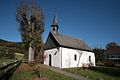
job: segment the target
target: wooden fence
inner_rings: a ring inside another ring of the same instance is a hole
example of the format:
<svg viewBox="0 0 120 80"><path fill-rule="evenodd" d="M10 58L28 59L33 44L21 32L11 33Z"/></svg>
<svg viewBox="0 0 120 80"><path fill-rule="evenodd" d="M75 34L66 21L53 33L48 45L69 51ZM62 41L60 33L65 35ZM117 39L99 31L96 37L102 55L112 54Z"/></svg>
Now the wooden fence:
<svg viewBox="0 0 120 80"><path fill-rule="evenodd" d="M15 70L21 65L22 61L15 61L17 62L13 62L5 66L1 67L0 68L0 80L9 80Z"/></svg>

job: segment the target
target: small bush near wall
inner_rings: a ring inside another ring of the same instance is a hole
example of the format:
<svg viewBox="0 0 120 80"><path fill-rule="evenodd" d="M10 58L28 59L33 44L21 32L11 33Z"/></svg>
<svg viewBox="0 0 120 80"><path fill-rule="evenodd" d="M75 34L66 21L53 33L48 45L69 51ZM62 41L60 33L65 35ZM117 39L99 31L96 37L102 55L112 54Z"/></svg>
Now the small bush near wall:
<svg viewBox="0 0 120 80"><path fill-rule="evenodd" d="M103 66L108 66L112 67L116 65L115 64L113 61L108 60L104 60L101 62L105 65Z"/></svg>

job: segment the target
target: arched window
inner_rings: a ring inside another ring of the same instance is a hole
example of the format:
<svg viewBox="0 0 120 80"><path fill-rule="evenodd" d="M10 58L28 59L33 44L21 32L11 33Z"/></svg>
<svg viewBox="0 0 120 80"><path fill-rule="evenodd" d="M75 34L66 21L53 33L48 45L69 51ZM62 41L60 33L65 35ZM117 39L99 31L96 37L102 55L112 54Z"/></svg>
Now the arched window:
<svg viewBox="0 0 120 80"><path fill-rule="evenodd" d="M89 62L91 62L91 56L89 56Z"/></svg>
<svg viewBox="0 0 120 80"><path fill-rule="evenodd" d="M74 58L75 62L77 59L77 55L75 53Z"/></svg>

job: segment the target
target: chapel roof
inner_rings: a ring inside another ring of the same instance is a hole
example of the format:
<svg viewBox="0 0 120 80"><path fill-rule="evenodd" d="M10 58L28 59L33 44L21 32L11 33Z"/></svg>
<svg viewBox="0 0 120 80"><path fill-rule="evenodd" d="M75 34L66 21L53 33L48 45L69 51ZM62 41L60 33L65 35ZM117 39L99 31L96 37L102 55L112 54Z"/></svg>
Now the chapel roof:
<svg viewBox="0 0 120 80"><path fill-rule="evenodd" d="M85 42L79 39L74 38L69 36L60 34L61 33L55 34L51 32L50 32L54 37L57 42L62 46L72 48L85 50L92 51Z"/></svg>

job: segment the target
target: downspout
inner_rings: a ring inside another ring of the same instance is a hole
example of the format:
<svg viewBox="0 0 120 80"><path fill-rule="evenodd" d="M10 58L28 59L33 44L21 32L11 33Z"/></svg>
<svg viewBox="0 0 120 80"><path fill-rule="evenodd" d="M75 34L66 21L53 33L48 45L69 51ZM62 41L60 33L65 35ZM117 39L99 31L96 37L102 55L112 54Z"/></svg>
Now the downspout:
<svg viewBox="0 0 120 80"><path fill-rule="evenodd" d="M61 48L61 69L62 67L62 46Z"/></svg>
<svg viewBox="0 0 120 80"><path fill-rule="evenodd" d="M78 67L80 60L81 55L79 53L79 59L77 64L77 68Z"/></svg>
<svg viewBox="0 0 120 80"><path fill-rule="evenodd" d="M80 59L82 54L83 53L78 51L79 55L79 59L78 62L77 67L79 67Z"/></svg>

